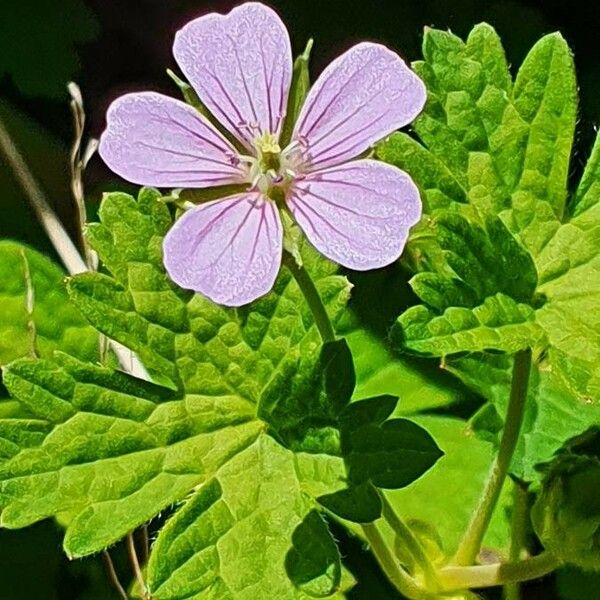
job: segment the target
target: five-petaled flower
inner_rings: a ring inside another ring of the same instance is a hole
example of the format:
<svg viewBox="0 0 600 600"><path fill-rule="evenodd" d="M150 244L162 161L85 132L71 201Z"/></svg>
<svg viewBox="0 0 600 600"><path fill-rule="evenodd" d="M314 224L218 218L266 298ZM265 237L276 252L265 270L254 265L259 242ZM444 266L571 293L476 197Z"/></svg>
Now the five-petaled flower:
<svg viewBox="0 0 600 600"><path fill-rule="evenodd" d="M411 226L420 219L421 206L418 190L406 172L374 160L357 158L374 143L413 120L422 109L426 96L423 83L394 52L379 44L359 43L330 63L310 90L294 127L290 143L283 149L279 144L292 77L292 54L287 30L275 12L259 3L246 3L226 15L208 14L189 23L175 35L174 57L207 109L239 143L234 145L193 106L153 92L126 94L111 105L100 144L100 155L112 170L133 183L173 188L201 188L231 184L246 184L244 192L192 207L176 221L164 240L164 262L170 277L182 287L200 292L218 303L238 307L270 291L280 266L284 240L280 210L288 211L312 244L324 255L347 268L364 270L385 266L400 257Z"/></svg>

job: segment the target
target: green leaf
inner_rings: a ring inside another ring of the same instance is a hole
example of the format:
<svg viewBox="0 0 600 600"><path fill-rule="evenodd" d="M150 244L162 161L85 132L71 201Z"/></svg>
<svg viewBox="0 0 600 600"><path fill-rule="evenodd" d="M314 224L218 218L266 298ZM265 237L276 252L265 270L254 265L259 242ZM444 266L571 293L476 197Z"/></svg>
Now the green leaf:
<svg viewBox="0 0 600 600"><path fill-rule="evenodd" d="M270 425L272 433L288 447L298 451L321 452L338 455L340 450L338 417L350 401L354 387L354 373L351 353L344 339L333 342L328 342L322 346L317 368L311 371L302 367L302 358L294 353L285 361L287 365L279 369L263 392L258 407L258 416ZM295 373L306 373L306 376L294 376Z"/></svg>
<svg viewBox="0 0 600 600"><path fill-rule="evenodd" d="M411 287L429 306L413 306L399 317L391 332L393 346L426 356L444 356L457 353L496 350L509 352L539 344L543 338L543 331L535 322L533 309L527 303L532 301L537 282L536 268L528 252L521 246L497 217L487 217L483 226L473 223L456 213L441 212L434 225L438 245L443 254L443 263L431 261L433 271L416 274L410 281Z"/></svg>
<svg viewBox="0 0 600 600"><path fill-rule="evenodd" d="M393 134L382 144L377 147L377 157L385 162L392 164L408 172L421 191L421 196L424 202L424 212L430 213L439 208L448 208L454 202L467 202L466 191L445 164L415 140L404 133L398 132Z"/></svg>
<svg viewBox="0 0 600 600"><path fill-rule="evenodd" d="M524 153L518 189L519 193L530 194L537 200L544 200L550 204L558 216L562 216L567 195L567 178L577 112L577 88L572 55L563 37L558 32L544 37L533 47L523 63L516 78L513 94L513 103L520 116L529 126L527 147Z"/></svg>
<svg viewBox="0 0 600 600"><path fill-rule="evenodd" d="M600 433L597 428L569 443L553 462L546 466L546 472L538 498L532 510L532 521L535 530L547 550L566 563L588 570L600 571L600 543L598 539L600 528L600 500L598 493L600 482Z"/></svg>
<svg viewBox="0 0 600 600"><path fill-rule="evenodd" d="M592 151L587 163L579 185L576 191L573 202L573 217L577 217L591 208L593 208L600 204L600 135L597 135Z"/></svg>
<svg viewBox="0 0 600 600"><path fill-rule="evenodd" d="M48 358L56 350L62 350L85 360L95 360L98 355L98 335L86 322L75 307L69 302L64 285L64 272L42 254L28 247L12 241L2 240L0 244L0 304L2 308L0 315L0 364L6 364L19 357L35 355Z"/></svg>
<svg viewBox="0 0 600 600"><path fill-rule="evenodd" d="M357 381L354 397L359 398L383 395L390 395L400 397L394 415L404 415L431 409L445 407L465 400L468 396L468 391L456 385L456 381L444 373L431 361L427 361L404 354L394 356L386 341L379 338L365 329L355 326L343 329L342 333L350 346L355 364Z"/></svg>
<svg viewBox="0 0 600 600"><path fill-rule="evenodd" d="M16 420L2 423L5 435L14 443L13 455L0 467L2 515L2 526L16 529L53 515L70 514L64 547L70 556L80 556L97 551L115 542L136 527L187 494L189 490L212 477L217 468L232 455L251 444L263 427L253 416L253 406L243 399L230 396L215 397L192 395L180 398L165 390L102 367L91 366L61 354L52 361L21 359L4 369L4 382L9 391L32 412L36 420ZM30 433L23 444L24 432Z"/></svg>
<svg viewBox="0 0 600 600"><path fill-rule="evenodd" d="M540 475L536 468L538 464L550 461L556 452L570 439L582 433L600 421L600 403L597 399L564 387L562 379L557 378L544 362L540 367L532 369L522 431L511 466L511 473L524 481L539 481ZM506 413L511 377L511 357L496 355L480 355L448 362L445 367L456 375L467 385L490 401L483 413L476 415L473 425L479 434L494 439Z"/></svg>
<svg viewBox="0 0 600 600"><path fill-rule="evenodd" d="M396 404L396 399L388 395L351 403L342 415L342 452L347 464L349 481L357 486L369 480L377 487L389 489L404 487L413 481L432 466L442 456L441 451L424 429L407 419L387 419L392 413Z"/></svg>
<svg viewBox="0 0 600 600"><path fill-rule="evenodd" d="M442 454L436 443L424 429L408 419L388 419L396 406L396 398L389 396L381 396L351 403L340 416L341 452L345 465L347 487L319 497L319 502L339 517L357 523L371 522L380 516L382 505L375 487L395 489L407 486L433 466Z"/></svg>
<svg viewBox="0 0 600 600"><path fill-rule="evenodd" d="M537 284L536 267L529 253L517 241L498 218L491 216L486 217L483 227L457 214L445 212L436 217L433 232L437 243L443 252L446 265L450 269L436 275L419 273L410 282L416 293L426 302L439 310L455 305L474 306L493 294L502 293L521 303L531 303Z"/></svg>
<svg viewBox="0 0 600 600"><path fill-rule="evenodd" d="M498 294L487 298L482 304L472 309L461 307L449 307L441 316L422 305L413 307L400 316L391 331L392 342L397 348L423 355L444 357L448 355L466 352L478 352L488 350L498 350L506 352L513 352L539 344L543 337L543 332L534 320L534 311L529 306L517 303L509 297L502 294Z"/></svg>
<svg viewBox="0 0 600 600"><path fill-rule="evenodd" d="M319 497L320 504L339 517L346 520L356 523L369 523L379 518L382 510L382 505L381 500L376 489L368 480L363 483L328 494Z"/></svg>
<svg viewBox="0 0 600 600"><path fill-rule="evenodd" d="M429 431L444 453L443 457L426 473L408 488L385 492L388 498L400 516L406 521L417 520L426 523L437 531L442 541L443 550L447 556L453 555L482 493L494 454L493 445L475 437L465 421L455 418L430 415L410 417L415 422ZM506 485L484 540L484 549L506 557L509 545L509 526L507 520L507 512L510 505L510 488ZM386 534L391 541L392 532L385 530Z"/></svg>
<svg viewBox="0 0 600 600"><path fill-rule="evenodd" d="M537 320L547 333L550 344L555 348L578 360L596 364L600 361L600 258L600 231L599 222L600 212L596 209L599 205L595 204L561 227L539 255L537 261L540 274L540 284L538 291L546 298L546 302L537 312Z"/></svg>
<svg viewBox="0 0 600 600"><path fill-rule="evenodd" d="M327 597L335 592L340 582L340 557L324 522L313 512L313 504L303 491L295 469L293 453L282 448L267 436L262 437L238 455L219 471L214 479L195 493L162 530L154 547L149 567L149 585L153 598L169 600L175 597L253 598L267 593L277 598ZM240 486L240 477L246 483Z"/></svg>
<svg viewBox="0 0 600 600"><path fill-rule="evenodd" d="M70 297L96 327L136 351L160 386L59 354L52 360L19 360L6 367L4 384L32 415L0 420L0 499L3 525L15 528L52 516L66 524L65 548L71 557L97 552L176 503L184 503L158 535L147 575L155 598L195 594L237 598L276 593L277 598L338 597L346 584L332 538L312 513L322 509L319 498L364 485L399 486L409 484L440 457L440 451L423 428L397 419L387 420L396 403L396 398L374 398L349 405L355 382L350 350L343 340L322 345L311 314L290 274L283 270L270 294L245 308L227 309L175 286L166 276L162 262L162 239L172 220L158 191L144 189L137 200L119 192L105 196L100 212L101 223L89 225L89 238L110 273L81 274L69 281ZM302 258L318 287L332 320L336 323L349 295L348 281L334 274L336 268L305 246Z"/></svg>
<svg viewBox="0 0 600 600"><path fill-rule="evenodd" d="M297 587L313 597L326 597L339 586L341 575L340 555L335 542L330 533L325 522L316 510L312 510L296 528L292 535L293 549L286 555L286 569L291 580Z"/></svg>
<svg viewBox="0 0 600 600"><path fill-rule="evenodd" d="M577 110L577 90L573 60L567 44L559 34L551 34L541 39L531 50L520 69L513 87L500 40L490 25L480 24L473 29L466 42L448 32L426 29L423 42L424 61L415 63L414 67L427 84L428 99L425 109L413 126L423 145L420 149L414 148L416 143L395 135L378 146L377 153L380 158L408 170L424 193L426 211L452 207L464 213L464 195L471 205L487 214L500 215L509 228L535 256L560 226L567 196L567 177ZM457 185L465 192L458 192Z"/></svg>

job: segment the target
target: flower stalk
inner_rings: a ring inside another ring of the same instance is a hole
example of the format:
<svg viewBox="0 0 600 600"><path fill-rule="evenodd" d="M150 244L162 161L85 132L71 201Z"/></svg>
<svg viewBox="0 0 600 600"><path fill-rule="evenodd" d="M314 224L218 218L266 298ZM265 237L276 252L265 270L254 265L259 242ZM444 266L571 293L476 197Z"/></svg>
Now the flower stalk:
<svg viewBox="0 0 600 600"><path fill-rule="evenodd" d="M362 524L362 529L370 548L382 569L390 581L394 586L402 595L411 600L434 600L439 596L424 589L407 573L402 569L398 562L389 549L376 525L373 523Z"/></svg>
<svg viewBox="0 0 600 600"><path fill-rule="evenodd" d="M304 267L299 265L294 257L286 251L283 252L283 264L289 269L297 283L313 315L317 327L324 343L335 340L335 333L331 321L318 291L312 279Z"/></svg>
<svg viewBox="0 0 600 600"><path fill-rule="evenodd" d="M382 504L382 516L390 526L394 532L398 540L413 558L416 564L423 574L426 585L428 589L438 589L438 579L436 570L426 553L421 543L408 526L399 516L394 510L384 494L380 492L379 494Z"/></svg>
<svg viewBox="0 0 600 600"><path fill-rule="evenodd" d="M495 507L499 498L518 440L524 415L531 364L531 349L526 349L515 353L510 395L504 428L498 453L491 469L489 477L479 504L476 509L464 535L454 559L456 565L469 565L473 564L479 552L484 535L488 527Z"/></svg>
<svg viewBox="0 0 600 600"><path fill-rule="evenodd" d="M445 567L438 572L438 577L443 590L447 592L469 589L485 588L522 582L537 579L552 572L560 565L560 561L552 554L548 552L543 552L537 556L520 561L483 565L459 567L453 566Z"/></svg>
<svg viewBox="0 0 600 600"><path fill-rule="evenodd" d="M509 552L509 562L515 562L522 558L522 553L525 554L527 545L529 511L528 492L526 486L519 481L515 481L513 497L513 512L511 522L511 540ZM504 600L520 600L520 587L518 582L512 582L505 585L503 593Z"/></svg>

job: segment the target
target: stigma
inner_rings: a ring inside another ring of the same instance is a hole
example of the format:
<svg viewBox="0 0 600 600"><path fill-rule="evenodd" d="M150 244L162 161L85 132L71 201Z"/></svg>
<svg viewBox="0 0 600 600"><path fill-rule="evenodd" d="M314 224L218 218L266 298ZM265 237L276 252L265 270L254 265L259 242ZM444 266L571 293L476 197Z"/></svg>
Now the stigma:
<svg viewBox="0 0 600 600"><path fill-rule="evenodd" d="M264 195L279 202L292 181L296 177L296 173L289 161L287 152L281 149L277 135L270 133L264 133L254 141L255 149L255 157L242 157L250 166L250 189L259 191Z"/></svg>

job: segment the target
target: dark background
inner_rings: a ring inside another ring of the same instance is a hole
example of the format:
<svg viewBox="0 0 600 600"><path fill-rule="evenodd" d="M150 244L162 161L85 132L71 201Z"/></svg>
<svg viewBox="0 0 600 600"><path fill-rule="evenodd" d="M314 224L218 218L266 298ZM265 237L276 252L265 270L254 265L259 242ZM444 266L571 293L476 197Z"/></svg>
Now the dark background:
<svg viewBox="0 0 600 600"><path fill-rule="evenodd" d="M72 204L69 192L67 155L73 132L65 85L71 78L80 84L86 105L89 135L98 136L104 125L104 113L111 100L125 91L151 89L174 95L178 92L164 72L167 67L177 69L170 52L174 33L189 19L211 11L225 12L240 2L189 0L0 0L0 116L59 214L74 232ZM518 66L533 43L543 35L559 29L574 51L581 94L580 117L572 171L576 172L586 156L600 116L600 56L598 50L600 19L596 1L470 0L281 0L269 2L279 12L290 31L294 51L301 52L309 36L315 39L312 57L312 73L316 76L331 59L359 40L370 39L386 43L409 61L419 59L423 26L447 28L463 38L477 22L487 21L495 27L503 40L510 64ZM99 558L69 564L60 551L60 534L52 523L44 523L23 532L0 532L0 598L5 600L112 599ZM0 236L21 239L52 255L48 242L32 216L23 195L0 157ZM364 586L357 587L354 598L393 598L378 583L381 578L357 544L346 540L344 549ZM560 597L564 600L592 600L600 594L594 582L577 573L559 578ZM122 185L95 156L86 174L92 213L102 191ZM551 578L526 590L525 598L558 599L555 582ZM121 548L115 552L122 572L126 571Z"/></svg>

